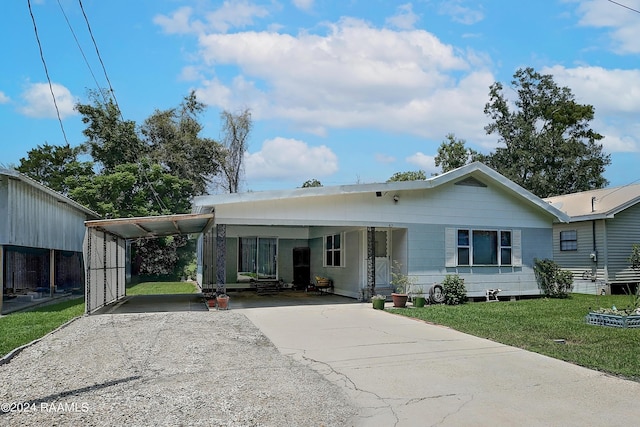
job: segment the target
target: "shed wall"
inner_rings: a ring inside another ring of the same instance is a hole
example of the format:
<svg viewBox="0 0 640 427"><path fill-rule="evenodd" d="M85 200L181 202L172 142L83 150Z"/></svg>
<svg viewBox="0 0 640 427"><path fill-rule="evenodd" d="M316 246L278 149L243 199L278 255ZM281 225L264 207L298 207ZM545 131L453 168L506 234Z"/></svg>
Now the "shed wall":
<svg viewBox="0 0 640 427"><path fill-rule="evenodd" d="M0 204L0 244L20 246L34 248L43 248L77 252L81 252L84 235L84 222L86 218L86 214L65 203L61 203L51 195L21 181L16 179L11 179L5 176L0 179L0 198L4 203Z"/></svg>

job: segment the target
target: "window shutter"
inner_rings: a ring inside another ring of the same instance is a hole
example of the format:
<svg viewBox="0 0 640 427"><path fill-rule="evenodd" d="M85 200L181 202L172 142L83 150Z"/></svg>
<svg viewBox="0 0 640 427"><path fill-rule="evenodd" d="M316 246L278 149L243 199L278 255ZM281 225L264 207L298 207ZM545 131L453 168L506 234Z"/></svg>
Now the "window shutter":
<svg viewBox="0 0 640 427"><path fill-rule="evenodd" d="M512 230L512 265L515 267L522 267L522 253L521 234L521 230Z"/></svg>
<svg viewBox="0 0 640 427"><path fill-rule="evenodd" d="M456 260L457 247L456 228L445 228L445 267L455 267L457 263Z"/></svg>

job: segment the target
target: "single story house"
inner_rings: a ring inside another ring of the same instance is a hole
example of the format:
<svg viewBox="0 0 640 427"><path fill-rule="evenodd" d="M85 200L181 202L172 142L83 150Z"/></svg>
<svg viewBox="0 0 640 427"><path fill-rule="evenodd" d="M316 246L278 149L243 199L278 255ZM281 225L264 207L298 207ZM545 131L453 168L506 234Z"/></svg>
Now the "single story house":
<svg viewBox="0 0 640 427"><path fill-rule="evenodd" d="M555 223L553 237L553 258L562 268L571 271L574 275L574 292L587 293L621 293L625 291L628 284L637 284L640 280L640 272L632 270L628 261L633 244L640 244L640 184L629 185L582 192L547 198L546 201L569 216L569 223Z"/></svg>
<svg viewBox="0 0 640 427"><path fill-rule="evenodd" d="M391 270L396 266L426 293L434 282L440 282L449 274L457 274L464 278L469 297L484 297L487 289L502 288L501 296L517 297L541 294L533 270L534 258L553 258L553 222L567 222L566 214L484 165L476 162L426 180L338 186L200 196L193 201L193 214L214 213L213 226L200 236L198 247L198 282L204 287L230 288L248 286L248 282L279 281L299 287L307 286L317 276L332 279L334 293L367 301L373 294L391 294Z"/></svg>
<svg viewBox="0 0 640 427"><path fill-rule="evenodd" d="M3 296L2 300L21 296L36 297L74 289L82 290L84 286L84 272L82 259L83 241L85 231L84 220L100 218L98 214L28 177L10 169L0 169L0 286Z"/></svg>

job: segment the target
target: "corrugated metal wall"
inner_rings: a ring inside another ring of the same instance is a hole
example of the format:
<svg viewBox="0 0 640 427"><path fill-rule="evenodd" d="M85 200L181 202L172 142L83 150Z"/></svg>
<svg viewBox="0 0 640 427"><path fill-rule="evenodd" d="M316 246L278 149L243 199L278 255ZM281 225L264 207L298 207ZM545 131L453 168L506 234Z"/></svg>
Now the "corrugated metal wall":
<svg viewBox="0 0 640 427"><path fill-rule="evenodd" d="M635 205L615 215L613 219L607 220L608 264L609 281L612 283L634 283L640 281L640 273L631 269L628 258L631 254L632 244L640 244L640 204Z"/></svg>
<svg viewBox="0 0 640 427"><path fill-rule="evenodd" d="M103 307L124 297L126 293L126 276L125 253L126 244L125 240L114 235L94 228L87 228L84 245L85 265L87 270L85 279L86 283L85 312L89 314Z"/></svg>
<svg viewBox="0 0 640 427"><path fill-rule="evenodd" d="M77 252L81 252L84 235L84 222L86 218L86 214L67 204L58 201L50 194L16 179L12 179L5 176L1 178L0 196L3 203L0 220L0 244L37 248L43 248Z"/></svg>

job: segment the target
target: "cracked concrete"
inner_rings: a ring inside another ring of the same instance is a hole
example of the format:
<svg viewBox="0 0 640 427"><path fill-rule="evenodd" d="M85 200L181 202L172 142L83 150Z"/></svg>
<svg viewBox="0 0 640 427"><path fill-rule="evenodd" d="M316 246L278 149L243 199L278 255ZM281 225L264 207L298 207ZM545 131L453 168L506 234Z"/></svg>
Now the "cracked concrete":
<svg viewBox="0 0 640 427"><path fill-rule="evenodd" d="M517 425L538 426L631 425L637 423L637 415L630 401L640 394L640 383L620 379L540 355L457 332L450 329L371 309L371 304L326 304L328 305L249 308L241 310L276 346L284 354L311 367L344 390L360 409L358 416L350 421L352 426L508 426Z"/></svg>

